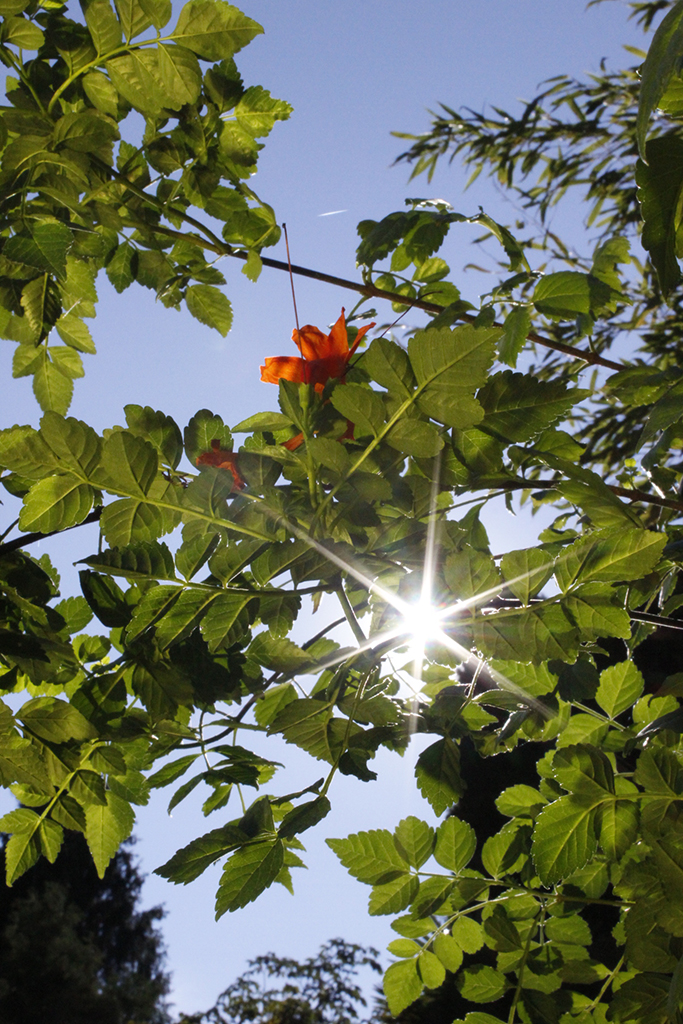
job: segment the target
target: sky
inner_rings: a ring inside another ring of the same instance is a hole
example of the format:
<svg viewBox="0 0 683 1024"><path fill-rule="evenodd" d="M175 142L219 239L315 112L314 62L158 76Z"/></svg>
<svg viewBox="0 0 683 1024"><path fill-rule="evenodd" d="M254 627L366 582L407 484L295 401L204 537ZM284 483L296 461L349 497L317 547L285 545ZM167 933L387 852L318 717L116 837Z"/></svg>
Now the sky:
<svg viewBox="0 0 683 1024"><path fill-rule="evenodd" d="M466 176L458 166L443 163L430 185L424 178L408 183L408 167L393 162L405 146L391 131L422 132L440 100L452 107L513 106L532 97L542 81L554 75L597 72L602 58L615 68L634 61L621 44L644 45L624 0L609 0L586 11L584 0L242 0L241 9L266 29L236 59L247 85L260 84L295 107L290 121L274 126L251 185L288 225L293 262L347 278L359 278L355 267L356 223L404 208L405 197L443 197L465 214L475 213L480 203L495 219L511 222L517 214L490 182L482 178L463 196ZM164 927L176 1009L192 1013L207 1008L253 957L270 950L298 958L314 955L322 941L337 936L383 949L393 936L387 919L366 916L368 888L351 880L323 840L372 827L393 827L408 813L434 820L411 780L415 755L381 754L373 764L381 778L374 785L343 777L333 789L334 811L307 842L309 871L295 872L295 898L278 885L243 910L214 922L212 904L219 871L212 869L189 887L175 887L150 873L144 891L145 903L166 906ZM136 286L118 296L100 275L98 319L92 325L99 355L86 358L86 377L77 383L70 413L100 429L123 421L123 406L130 401L164 410L183 427L196 410L209 407L231 425L260 410L277 408L277 389L258 380L264 356L290 354L293 317L287 276L267 268L255 285L240 273L241 263L225 259L226 291L234 306L234 328L225 340L187 315L163 308L150 292ZM137 849L143 871L149 873L189 840L220 823L216 814L205 821L192 797L167 817L168 791L162 791L138 814ZM325 328L356 301L353 295L322 283L297 279L299 320ZM72 562L97 548L96 526L45 542L35 553L47 550L63 571L63 594L77 586ZM498 509L486 517L491 537L507 551L533 543L543 522ZM16 422L37 424L40 415L27 377L3 386L0 428ZM276 740L268 740L268 757L288 761L290 791L319 777L321 766ZM455 270L468 262L474 228L452 229L445 255ZM476 304L482 278L458 272L463 296ZM0 380L10 379L13 344L0 341ZM284 260L283 243L265 253Z"/></svg>

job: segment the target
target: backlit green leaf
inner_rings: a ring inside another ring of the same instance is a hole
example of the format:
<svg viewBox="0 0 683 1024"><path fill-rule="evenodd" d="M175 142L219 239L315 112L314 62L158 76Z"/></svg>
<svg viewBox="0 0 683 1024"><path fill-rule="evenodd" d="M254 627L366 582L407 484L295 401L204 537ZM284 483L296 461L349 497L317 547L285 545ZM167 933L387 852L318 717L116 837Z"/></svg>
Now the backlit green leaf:
<svg viewBox="0 0 683 1024"><path fill-rule="evenodd" d="M103 878L107 866L121 844L131 833L135 817L132 807L124 800L110 791L106 791L106 805L92 804L86 808L86 837L99 877Z"/></svg>
<svg viewBox="0 0 683 1024"><path fill-rule="evenodd" d="M284 847L281 840L276 839L271 841L261 842L237 850L227 861L218 888L216 898L216 920L225 913L237 910L255 899L274 882L284 862Z"/></svg>
<svg viewBox="0 0 683 1024"><path fill-rule="evenodd" d="M171 33L173 39L187 47L206 60L219 61L229 57L246 45L258 34L263 32L263 28L224 0L191 0L182 9L176 26Z"/></svg>
<svg viewBox="0 0 683 1024"><path fill-rule="evenodd" d="M644 687L644 681L642 675L633 662L625 661L609 667L600 674L600 683L595 698L600 707L612 718L618 717L623 711L632 706L642 694Z"/></svg>
<svg viewBox="0 0 683 1024"><path fill-rule="evenodd" d="M533 858L539 875L544 885L551 885L585 865L597 851L596 817L595 802L590 796L571 796L563 797L544 808L537 820L533 837Z"/></svg>
<svg viewBox="0 0 683 1024"><path fill-rule="evenodd" d="M188 310L199 322L217 330L224 338L228 333L232 325L233 314L231 304L225 295L215 286L199 284L187 287L185 297ZM200 0L200 2L210 2L210 0ZM191 4L196 0L190 0Z"/></svg>

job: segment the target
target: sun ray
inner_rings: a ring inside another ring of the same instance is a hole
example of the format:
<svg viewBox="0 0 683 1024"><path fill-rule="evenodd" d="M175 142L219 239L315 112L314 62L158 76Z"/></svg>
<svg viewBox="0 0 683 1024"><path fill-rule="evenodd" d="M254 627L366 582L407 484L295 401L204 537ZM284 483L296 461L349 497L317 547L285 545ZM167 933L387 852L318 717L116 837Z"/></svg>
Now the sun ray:
<svg viewBox="0 0 683 1024"><path fill-rule="evenodd" d="M421 612L416 612L416 604L408 602L373 579L351 559L340 556L298 526L280 511L271 509L263 499L249 495L244 495L260 505L263 510L292 534L353 578L370 593L374 594L400 614L406 622L404 627L391 629L370 637L353 651L353 656L382 645L392 639L415 636L416 625L423 638L422 664L424 660L424 648L429 641L439 643L465 663L474 654L444 631L441 625L444 621L500 595L508 587L553 566L552 562L497 585L470 598L458 601L443 610L422 602L423 593L431 597L435 561L437 516L430 511L420 602ZM488 671L497 686L515 695L520 701L547 718L551 716L549 709L502 673L485 663ZM321 663L317 668L332 667L351 656L347 653ZM438 492L438 476L436 472L432 482L432 495Z"/></svg>

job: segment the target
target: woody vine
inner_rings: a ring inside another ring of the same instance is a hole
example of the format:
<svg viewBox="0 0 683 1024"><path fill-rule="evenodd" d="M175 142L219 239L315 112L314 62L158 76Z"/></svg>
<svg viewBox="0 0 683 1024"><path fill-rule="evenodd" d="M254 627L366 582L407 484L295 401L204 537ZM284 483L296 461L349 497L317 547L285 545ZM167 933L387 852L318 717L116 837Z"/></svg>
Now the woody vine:
<svg viewBox="0 0 683 1024"><path fill-rule="evenodd" d="M171 0L83 0L79 20L58 0L0 0L0 57L8 71L0 128L0 335L15 343L14 376L32 375L41 428L18 425L0 432L0 482L23 503L18 523L6 525L0 549L0 778L20 804L4 817L8 885L43 856L55 859L67 828L84 832L100 874L133 827L135 809L154 790L173 786L170 807L199 795L214 824L157 870L174 883L188 884L216 860L224 866L215 901L217 916L247 905L276 881L292 889L291 869L302 864L302 835L327 817L339 772L373 784L372 759L381 746L403 752L416 732L432 737L414 771L434 823L409 816L395 826L327 840L348 871L371 888L369 914L390 914L396 933L384 990L395 1015L452 974L462 995L485 1021L679 1021L683 997L683 864L680 676L647 693L636 652L655 628L680 630L682 400L677 327L683 151L680 130L683 3L631 5L646 21L665 8L641 72L619 86L640 108L630 130L647 263L629 249L634 229L617 194L592 260L582 263L557 250L565 270L531 266L534 251L483 212L464 217L442 201L410 200L406 210L359 224L361 280L348 281L296 266L291 269L432 317L404 346L330 310L331 329L296 325L291 352L267 356L262 372L279 404L230 428L213 412L201 409L182 431L169 413L126 405L126 426L98 433L67 414L74 386L95 346L86 321L96 315L96 276L104 272L119 293L138 283L226 336L233 315L214 256L235 256L251 280L280 263L261 254L281 236L275 213L250 185L263 139L291 108L260 86L244 87L234 57L262 28L224 0L189 0L172 26ZM459 749L466 736L483 759L528 743L538 746L538 787L513 783L496 800L508 823L484 844L456 811L464 789ZM447 233L474 223L500 242L502 279L477 308L461 297L439 252ZM536 547L493 556L478 515L483 501L515 494L558 510ZM31 556L31 542L96 519L103 546L82 558L81 596L60 597L51 560ZM469 145L467 160L496 163L492 133L446 112L405 154L420 174L453 145ZM289 638L303 600L334 594L356 645L342 648L328 636L337 618L300 645ZM283 737L312 756L311 785L292 794L284 770L249 748L252 731ZM613 959L596 959L587 911L603 906L616 912ZM624 330L643 342L628 362L612 358L609 345ZM146 119L142 144L125 140L125 118L134 109ZM586 366L608 371L577 387ZM409 659L408 677L393 667Z"/></svg>

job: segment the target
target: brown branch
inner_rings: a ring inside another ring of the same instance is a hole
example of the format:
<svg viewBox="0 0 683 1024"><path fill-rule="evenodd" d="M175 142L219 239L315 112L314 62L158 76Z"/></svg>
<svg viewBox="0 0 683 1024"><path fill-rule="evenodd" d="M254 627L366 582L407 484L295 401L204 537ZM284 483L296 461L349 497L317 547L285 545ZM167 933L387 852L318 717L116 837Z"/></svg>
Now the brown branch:
<svg viewBox="0 0 683 1024"><path fill-rule="evenodd" d="M291 273L354 291L368 298L378 298L437 314L442 313L445 307L422 299L412 299L396 293L377 288L371 284L344 279L308 268L292 265ZM188 239L217 254L247 260L249 254L243 250L237 250L222 241L205 225L182 210L171 209L173 213L187 223L201 230L206 237L202 238L158 225L152 229L170 237ZM526 336L529 341L587 363L618 371L624 369L624 365L605 358L590 350L577 348L545 337L533 331ZM98 158L94 158L99 165L141 199L167 215L168 211L166 204L138 187L124 175ZM290 273L289 263L261 256L262 265ZM462 311L457 314L456 319L472 324L477 318L473 315ZM497 321L491 325L499 328L503 326Z"/></svg>
<svg viewBox="0 0 683 1024"><path fill-rule="evenodd" d="M632 501L638 501L657 506L667 508L683 513L683 502L677 501L635 489L623 488L615 485L605 484L615 495L626 498ZM551 489L557 487L561 480L512 480L500 482L495 488L502 491L517 490Z"/></svg>
<svg viewBox="0 0 683 1024"><path fill-rule="evenodd" d="M0 556L58 534L60 534L79 527L99 521L103 510L101 506L99 506L86 516L84 520L80 523L75 524L62 530L56 530L45 533L36 532L24 534L24 535L7 542L0 544Z"/></svg>
<svg viewBox="0 0 683 1024"><path fill-rule="evenodd" d="M444 307L435 303L420 299L411 299L405 296L377 288L370 284L352 281L306 268L292 265L292 273L355 291L369 298L378 298L437 314L444 311ZM589 350L576 348L544 337L535 332L529 332L527 339L537 344L581 360L592 365L597 365L617 371L624 369L624 365L605 358ZM288 265L284 262L261 256L264 266L289 272ZM457 319L470 323L475 321L476 317L463 311L457 313ZM245 251L230 251L227 255L246 260L248 255ZM492 326L503 328L499 322L494 322Z"/></svg>

